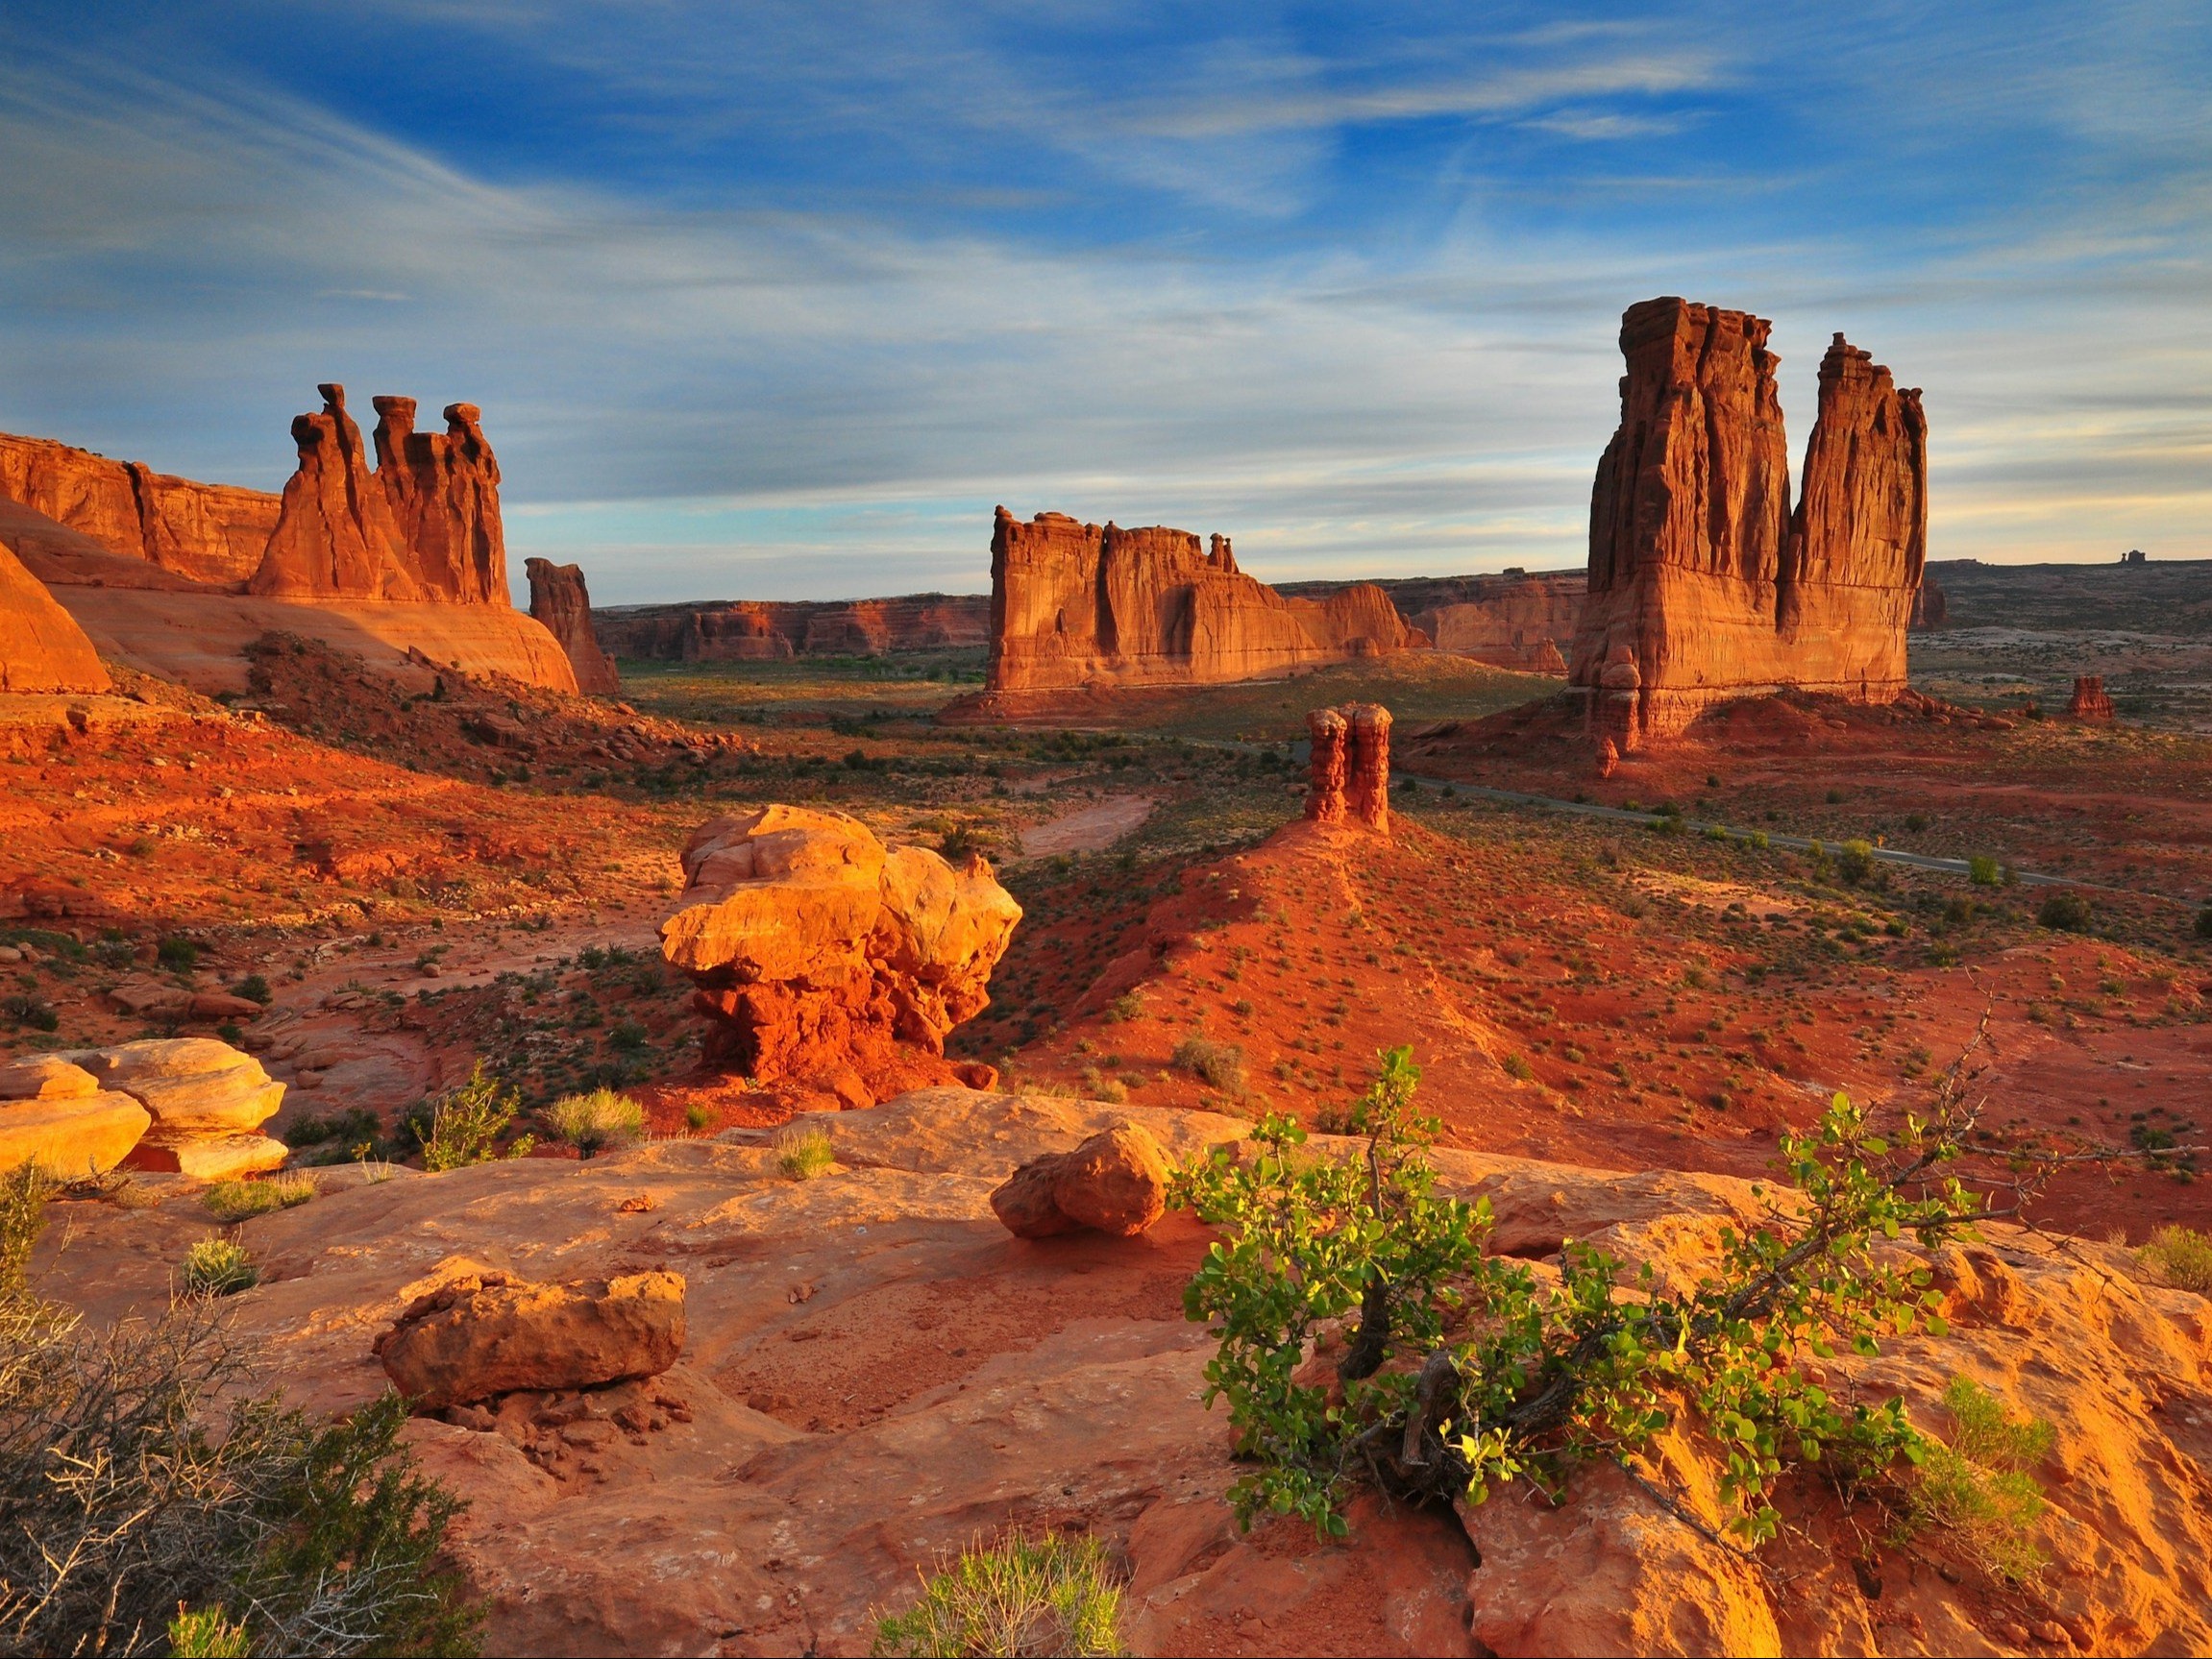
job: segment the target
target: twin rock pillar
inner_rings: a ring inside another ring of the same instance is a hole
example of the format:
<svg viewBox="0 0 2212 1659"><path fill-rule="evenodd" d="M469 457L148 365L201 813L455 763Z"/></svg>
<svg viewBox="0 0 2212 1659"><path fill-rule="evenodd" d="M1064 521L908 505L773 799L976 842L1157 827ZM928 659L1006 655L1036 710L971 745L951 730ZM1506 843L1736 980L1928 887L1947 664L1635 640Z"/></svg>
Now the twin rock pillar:
<svg viewBox="0 0 2212 1659"><path fill-rule="evenodd" d="M1380 835L1389 835L1389 712L1380 704L1353 703L1338 708L1315 709L1307 719L1312 741L1311 777L1304 816L1315 821L1329 824L1357 823Z"/></svg>

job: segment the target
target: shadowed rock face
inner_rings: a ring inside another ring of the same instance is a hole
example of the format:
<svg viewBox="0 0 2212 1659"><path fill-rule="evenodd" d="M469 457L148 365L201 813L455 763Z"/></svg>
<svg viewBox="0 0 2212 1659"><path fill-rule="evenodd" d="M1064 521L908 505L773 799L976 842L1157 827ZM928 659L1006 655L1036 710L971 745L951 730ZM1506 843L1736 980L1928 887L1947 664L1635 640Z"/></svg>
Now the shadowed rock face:
<svg viewBox="0 0 2212 1659"><path fill-rule="evenodd" d="M1568 677L1591 694L1594 725L1622 749L1679 730L1708 704L1741 694L1793 685L1874 702L1893 700L1905 686L1904 638L1926 553L1926 428L1917 391L1898 391L1888 371L1836 336L1820 369L1819 415L1806 457L1802 502L1793 516L1785 438L1765 319L1667 298L1632 305L1622 320L1622 421L1599 463L1592 495L1589 582Z"/></svg>
<svg viewBox="0 0 2212 1659"><path fill-rule="evenodd" d="M1408 627L1382 590L1367 584L1347 589L1323 601L1289 599L1238 570L1229 539L1217 535L1203 553L1196 536L1177 529L1089 525L1047 512L1022 524L1000 506L994 532L990 690L996 692L1071 689L1089 684L1220 683L1283 674L1308 665L1389 654L1428 645L1426 637Z"/></svg>
<svg viewBox="0 0 2212 1659"><path fill-rule="evenodd" d="M109 691L111 683L92 645L81 627L5 545L0 543L0 692L31 693L97 693Z"/></svg>
<svg viewBox="0 0 2212 1659"><path fill-rule="evenodd" d="M550 631L563 647L575 671L579 691L585 695L615 695L621 690L616 664L602 648L595 634L587 585L578 565L556 566L550 561L532 557L525 563L530 586L530 615Z"/></svg>

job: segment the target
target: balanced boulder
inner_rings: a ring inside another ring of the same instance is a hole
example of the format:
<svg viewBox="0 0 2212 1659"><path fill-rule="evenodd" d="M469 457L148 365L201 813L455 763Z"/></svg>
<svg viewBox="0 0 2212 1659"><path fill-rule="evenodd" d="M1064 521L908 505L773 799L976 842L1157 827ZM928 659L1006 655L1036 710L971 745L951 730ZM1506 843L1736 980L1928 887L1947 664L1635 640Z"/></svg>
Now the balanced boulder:
<svg viewBox="0 0 2212 1659"><path fill-rule="evenodd" d="M57 1056L32 1056L0 1062L0 1172L34 1162L58 1179L74 1180L108 1172L124 1159L153 1121L145 1108L128 1094L102 1090L97 1078L81 1066Z"/></svg>
<svg viewBox="0 0 2212 1659"><path fill-rule="evenodd" d="M151 1116L153 1122L127 1160L133 1168L176 1172L203 1180L224 1180L279 1167L287 1156L284 1144L257 1132L281 1105L285 1086L271 1079L256 1059L210 1037L142 1040L71 1054L67 1058L95 1077L101 1086L135 1099Z"/></svg>
<svg viewBox="0 0 2212 1659"><path fill-rule="evenodd" d="M413 1301L374 1347L393 1384L424 1409L440 1409L521 1390L573 1389L658 1375L672 1365L683 1346L685 1280L679 1274L654 1272L557 1284L533 1283L497 1271L467 1274Z"/></svg>
<svg viewBox="0 0 2212 1659"><path fill-rule="evenodd" d="M1091 1136L1070 1152L1047 1155L1025 1163L989 1196L995 1214L1019 1237L1042 1238L1087 1228L1119 1236L1134 1236L1147 1231L1164 1213L1169 1172L1157 1141L1142 1127L1122 1122Z"/></svg>

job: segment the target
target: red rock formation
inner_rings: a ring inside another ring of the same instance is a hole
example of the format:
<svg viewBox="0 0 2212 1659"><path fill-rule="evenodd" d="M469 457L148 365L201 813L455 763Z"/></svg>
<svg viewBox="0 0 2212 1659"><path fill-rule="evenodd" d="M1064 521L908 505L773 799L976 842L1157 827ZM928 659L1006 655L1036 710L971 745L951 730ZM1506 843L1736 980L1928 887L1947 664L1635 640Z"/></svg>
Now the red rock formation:
<svg viewBox="0 0 2212 1659"><path fill-rule="evenodd" d="M1349 588L1322 602L1288 599L1239 571L1227 538L1217 536L1205 554L1193 534L1162 527L1135 529L1082 525L1061 514L1044 513L1024 525L999 507L993 541L992 653L988 683L993 692L1057 690L1097 684L1216 683L1272 676L1318 663L1382 655L1427 645L1427 638L1407 627L1386 595L1372 584Z"/></svg>
<svg viewBox="0 0 2212 1659"><path fill-rule="evenodd" d="M1566 663L1561 647L1575 638L1587 583L1585 572L1567 573L1471 578L1469 595L1413 613L1410 622L1432 639L1437 648L1495 666L1540 672L1565 672Z"/></svg>
<svg viewBox="0 0 2212 1659"><path fill-rule="evenodd" d="M242 583L258 569L280 512L279 497L260 491L200 482L157 473L142 463L117 461L55 441L0 434L0 494L88 537L111 554L136 559L192 580L223 585Z"/></svg>
<svg viewBox="0 0 2212 1659"><path fill-rule="evenodd" d="M859 1106L902 1087L958 1078L942 1060L946 1034L988 1006L987 983L1022 912L979 857L957 868L928 848L885 848L867 828L847 815L780 806L703 824L684 850L684 906L661 927L664 958L696 981L696 1005L713 1019L705 1057L762 1082L787 1076L815 1078Z"/></svg>
<svg viewBox="0 0 2212 1659"><path fill-rule="evenodd" d="M1908 624L1909 631L1926 631L1940 630L1949 627L1947 597L1932 575L1924 569L1921 586L1914 598L1912 612Z"/></svg>
<svg viewBox="0 0 2212 1659"><path fill-rule="evenodd" d="M1045 1154L1021 1165L989 1196L997 1219L1016 1236L1035 1239L1089 1229L1122 1237L1135 1237L1149 1230L1164 1214L1172 1174L1157 1141L1145 1129L1124 1122L1098 1132L1069 1153Z"/></svg>
<svg viewBox="0 0 2212 1659"><path fill-rule="evenodd" d="M497 461L480 428L480 408L468 403L450 403L442 411L448 429L443 435L414 431L415 399L381 395L372 400L380 419L374 434L378 482L383 486L424 598L462 603L508 603L509 599Z"/></svg>
<svg viewBox="0 0 2212 1659"><path fill-rule="evenodd" d="M1313 711L1307 719L1312 742L1310 784L1304 814L1310 819L1327 824L1357 823L1377 833L1388 835L1390 714L1379 704L1354 703Z"/></svg>
<svg viewBox="0 0 2212 1659"><path fill-rule="evenodd" d="M299 451L298 468L283 493L281 514L260 566L248 584L252 594L297 599L336 598L412 601L427 597L409 567L408 551L384 487L370 476L358 428L345 409L343 385L326 382L318 388L326 401L322 412L296 417L291 430Z"/></svg>
<svg viewBox="0 0 2212 1659"><path fill-rule="evenodd" d="M5 545L0 542L0 693L102 693L111 689L111 681L92 645L81 627Z"/></svg>
<svg viewBox="0 0 2212 1659"><path fill-rule="evenodd" d="M620 694L621 686L615 663L601 647L594 632L592 612L585 579L578 565L556 566L547 560L533 557L525 562L531 592L530 615L552 632L569 657L579 691L588 695Z"/></svg>
<svg viewBox="0 0 2212 1659"><path fill-rule="evenodd" d="M1837 337L1821 367L1819 415L1806 459L1804 503L1792 517L1786 445L1765 320L1669 298L1639 303L1623 315L1622 422L1598 465L1592 499L1589 582L1568 677L1589 695L1593 727L1624 752L1645 738L1678 732L1703 708L1730 696L1793 685L1872 702L1892 700L1905 687L1904 631L1926 554L1926 432L1917 391L1898 392L1888 372Z"/></svg>
<svg viewBox="0 0 2212 1659"><path fill-rule="evenodd" d="M600 643L617 656L664 661L771 661L821 655L873 656L895 651L984 648L990 638L990 597L927 594L896 598L835 601L732 601L601 608L592 617Z"/></svg>
<svg viewBox="0 0 2212 1659"><path fill-rule="evenodd" d="M2109 720L2116 717L2115 705L2103 687L2102 678L2099 676L2077 676L2067 712L2070 718L2087 720Z"/></svg>

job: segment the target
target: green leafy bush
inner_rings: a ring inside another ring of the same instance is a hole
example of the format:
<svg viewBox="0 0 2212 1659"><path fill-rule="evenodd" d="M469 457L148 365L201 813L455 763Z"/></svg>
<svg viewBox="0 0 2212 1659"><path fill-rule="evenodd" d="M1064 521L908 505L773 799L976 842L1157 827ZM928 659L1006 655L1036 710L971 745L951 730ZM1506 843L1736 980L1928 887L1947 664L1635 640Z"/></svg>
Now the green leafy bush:
<svg viewBox="0 0 2212 1659"><path fill-rule="evenodd" d="M258 973L244 977L233 986L234 994L246 999L266 1005L272 1001L273 993L268 982L263 975Z"/></svg>
<svg viewBox="0 0 2212 1659"><path fill-rule="evenodd" d="M774 1145L779 1167L793 1181L809 1181L827 1173L836 1160L830 1135L818 1128L786 1128L775 1134Z"/></svg>
<svg viewBox="0 0 2212 1659"><path fill-rule="evenodd" d="M1995 887L2003 884L2003 866L1996 858L1986 855L1973 855L1968 860L1970 880L1977 886Z"/></svg>
<svg viewBox="0 0 2212 1659"><path fill-rule="evenodd" d="M419 1132L425 1170L441 1172L494 1160L501 1156L496 1143L520 1110L519 1092L489 1074L481 1059L477 1061L468 1081L437 1101L431 1110L427 1130ZM504 1156L524 1157L532 1142L526 1135L511 1146Z"/></svg>
<svg viewBox="0 0 2212 1659"><path fill-rule="evenodd" d="M1178 1176L1174 1196L1223 1232L1185 1292L1187 1316L1215 1323L1220 1345L1207 1371L1208 1400L1227 1399L1240 1452L1256 1463L1230 1490L1241 1521L1263 1510L1300 1515L1325 1532L1341 1532L1339 1503L1352 1472L1368 1470L1402 1496L1484 1500L1492 1483L1525 1473L1557 1493L1577 1460L1635 1454L1674 1422L1687 1420L1725 1450L1719 1486L1737 1534L1759 1543L1780 1525L1769 1495L1789 1469L1816 1461L1848 1486L1920 1450L1900 1400L1871 1404L1833 1397L1811 1368L1842 1347L1872 1354L1881 1331L1944 1330L1927 1269L1887 1243L1906 1232L1928 1247L1969 1222L1981 1207L1940 1169L1959 1153L1953 1134L1907 1117L1895 1144L1872 1132L1848 1097L1835 1096L1816 1135L1782 1137L1782 1162L1803 1204L1747 1233L1722 1230L1722 1268L1684 1294L1662 1285L1647 1265L1626 1298L1615 1290L1621 1263L1568 1239L1557 1288L1542 1289L1526 1264L1483 1254L1488 1208L1437 1197L1424 1153L1437 1126L1412 1109L1418 1072L1403 1048L1384 1055L1381 1077L1353 1118L1364 1147L1316 1156L1295 1121L1270 1113L1254 1132L1261 1155L1239 1165L1222 1153ZM1316 1382L1296 1380L1310 1340L1358 1309L1358 1323L1338 1367L1342 1403Z"/></svg>
<svg viewBox="0 0 2212 1659"><path fill-rule="evenodd" d="M2017 1584L2037 1575L2049 1559L2029 1534L2048 1507L2040 1487L2029 1471L2048 1454L2056 1437L2052 1425L2039 1421L2014 1422L1999 1399L1965 1377L1953 1378L1943 1399L1954 1426L1947 1443L1924 1443L1919 1465L1909 1487L1902 1532L1933 1533L1970 1564L1995 1580Z"/></svg>
<svg viewBox="0 0 2212 1659"><path fill-rule="evenodd" d="M2084 895L2069 890L2059 890L2052 893L2043 901L2037 912L2038 924L2053 931L2085 932L2090 925L2092 915L2090 903Z"/></svg>
<svg viewBox="0 0 2212 1659"><path fill-rule="evenodd" d="M274 1175L260 1180L233 1180L214 1184L203 1197L204 1206L220 1223L234 1224L281 1209L297 1207L313 1199L317 1190L313 1178L303 1173Z"/></svg>
<svg viewBox="0 0 2212 1659"><path fill-rule="evenodd" d="M160 966L174 972L190 972L196 967L201 949L196 942L181 937L169 936L159 940L157 946L157 960Z"/></svg>
<svg viewBox="0 0 2212 1659"><path fill-rule="evenodd" d="M1240 1045L1217 1042L1202 1037L1194 1036L1184 1039L1173 1052L1170 1062L1175 1067L1194 1075L1215 1088L1231 1095L1242 1095L1246 1086L1244 1049Z"/></svg>
<svg viewBox="0 0 2212 1659"><path fill-rule="evenodd" d="M2139 1253L2139 1257L2171 1285L2212 1297L2212 1237L2200 1231L2175 1225L2158 1229Z"/></svg>
<svg viewBox="0 0 2212 1659"><path fill-rule="evenodd" d="M646 1129L645 1113L639 1103L611 1089L602 1087L559 1098L539 1114L552 1136L575 1148L586 1159L609 1146L628 1144L644 1138Z"/></svg>
<svg viewBox="0 0 2212 1659"><path fill-rule="evenodd" d="M1845 841L1838 849L1836 857L1837 873L1844 882L1854 885L1863 884L1875 868L1874 848L1871 842L1862 839L1851 839Z"/></svg>
<svg viewBox="0 0 2212 1659"><path fill-rule="evenodd" d="M214 1237L200 1239L188 1247L179 1279L179 1293L185 1298L212 1299L230 1296L253 1287L258 1282L259 1271L243 1246L233 1240Z"/></svg>
<svg viewBox="0 0 2212 1659"><path fill-rule="evenodd" d="M1017 1532L991 1549L971 1549L946 1570L925 1580L920 1603L904 1614L880 1617L873 1648L874 1654L910 1656L1059 1655L1104 1659L1125 1653L1119 1630L1121 1594L1104 1549L1089 1536L1070 1539L1051 1534L1034 1538Z"/></svg>

